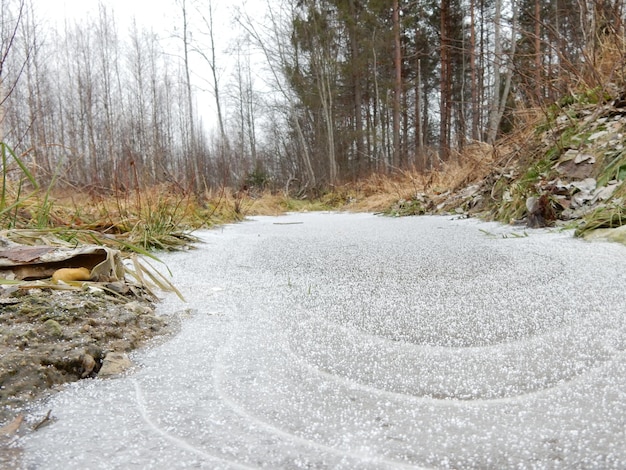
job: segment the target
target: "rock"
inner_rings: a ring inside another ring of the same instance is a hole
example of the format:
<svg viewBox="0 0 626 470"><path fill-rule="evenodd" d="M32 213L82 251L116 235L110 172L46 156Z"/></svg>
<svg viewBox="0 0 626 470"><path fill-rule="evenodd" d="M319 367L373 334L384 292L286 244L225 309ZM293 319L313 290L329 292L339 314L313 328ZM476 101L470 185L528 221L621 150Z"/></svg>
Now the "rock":
<svg viewBox="0 0 626 470"><path fill-rule="evenodd" d="M552 206L550 199L547 194L543 194L538 197L533 196L526 199L527 217L527 226L530 228L538 228L547 226L552 224L552 222L556 219L556 215Z"/></svg>
<svg viewBox="0 0 626 470"><path fill-rule="evenodd" d="M129 358L127 354L123 353L115 352L109 352L105 357L101 368L98 374L98 376L103 378L112 376L117 375L132 367L132 363Z"/></svg>
<svg viewBox="0 0 626 470"><path fill-rule="evenodd" d="M620 185L616 183L614 184L610 184L604 187L597 188L593 195L593 199L591 200L591 204L596 204L597 202L604 201L610 199L615 191Z"/></svg>
<svg viewBox="0 0 626 470"><path fill-rule="evenodd" d="M620 243L626 245L626 225L615 228L598 229L590 231L585 233L584 239L590 241L607 241Z"/></svg>
<svg viewBox="0 0 626 470"><path fill-rule="evenodd" d="M585 206L588 201L592 200L593 196L587 192L580 192L571 197L571 207L575 209L580 208Z"/></svg>
<svg viewBox="0 0 626 470"><path fill-rule="evenodd" d="M81 357L81 361L82 371L81 378L84 378L90 375L93 371L96 365L96 361L95 361L94 357L89 354L83 354Z"/></svg>
<svg viewBox="0 0 626 470"><path fill-rule="evenodd" d="M578 164L580 163L587 162L590 164L592 164L596 162L596 160L594 156L590 154L588 154L578 153L574 159L574 163Z"/></svg>
<svg viewBox="0 0 626 470"><path fill-rule="evenodd" d="M526 199L526 207L528 212L531 213L534 211L538 201L538 199L536 196L532 196Z"/></svg>
<svg viewBox="0 0 626 470"><path fill-rule="evenodd" d="M106 288L119 294L126 295L130 290L127 284L121 281L117 281L119 282L114 282L106 284L105 285Z"/></svg>
<svg viewBox="0 0 626 470"><path fill-rule="evenodd" d="M15 293L19 291L19 287L15 285L11 285L7 286L0 286L0 297L8 297Z"/></svg>
<svg viewBox="0 0 626 470"><path fill-rule="evenodd" d="M462 198L467 198L472 197L477 194L480 190L481 189L480 185L476 184L465 187L458 195Z"/></svg>
<svg viewBox="0 0 626 470"><path fill-rule="evenodd" d="M592 155L582 153L576 150L570 149L563 154L557 163L553 167L559 174L569 179L581 180L590 177L593 172L595 159Z"/></svg>
<svg viewBox="0 0 626 470"><path fill-rule="evenodd" d="M575 188L582 192L586 192L590 193L596 189L597 181L593 178L586 178L581 181L575 181L569 184L570 186Z"/></svg>

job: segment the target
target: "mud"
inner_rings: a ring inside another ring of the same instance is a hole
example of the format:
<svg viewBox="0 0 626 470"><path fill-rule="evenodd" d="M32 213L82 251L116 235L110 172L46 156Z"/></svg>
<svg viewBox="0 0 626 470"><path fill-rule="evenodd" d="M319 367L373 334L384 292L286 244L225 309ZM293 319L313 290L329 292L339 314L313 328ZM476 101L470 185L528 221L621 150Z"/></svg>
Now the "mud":
<svg viewBox="0 0 626 470"><path fill-rule="evenodd" d="M21 290L15 287L0 287L0 444L12 434L11 423L28 413L29 405L60 389L65 383L96 377L106 355L111 352L128 352L141 346L151 339L169 334L175 330L172 318L155 315L152 300L138 289L130 290L121 295L111 295L102 290L75 291L44 289Z"/></svg>

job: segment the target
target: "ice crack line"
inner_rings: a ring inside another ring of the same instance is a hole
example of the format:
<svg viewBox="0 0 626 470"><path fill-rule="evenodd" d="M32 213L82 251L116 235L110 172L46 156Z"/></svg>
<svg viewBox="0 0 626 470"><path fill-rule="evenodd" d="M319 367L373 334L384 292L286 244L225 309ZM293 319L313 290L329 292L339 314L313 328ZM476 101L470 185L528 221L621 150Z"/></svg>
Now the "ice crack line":
<svg viewBox="0 0 626 470"><path fill-rule="evenodd" d="M235 413L251 422L259 428L284 439L304 446L318 450L322 450L330 454L343 458L347 457L363 463L374 464L381 464L393 468L419 470L429 470L425 467L422 467L404 462L385 458L378 455L367 455L355 452L349 449L343 450L319 442L304 438L290 432L284 430L252 414L227 393L223 385L225 376L224 355L226 350L232 350L234 336L234 332L230 338L218 353L215 362L213 373L213 383L215 391L225 405L231 408Z"/></svg>
<svg viewBox="0 0 626 470"><path fill-rule="evenodd" d="M204 459L225 464L233 468L250 470L256 468L221 458L217 456L206 452L190 444L183 439L172 435L157 425L150 417L148 413L142 391L137 381L134 378L132 381L135 391L137 406L140 414L145 423L155 432L173 444L182 449L192 453Z"/></svg>
<svg viewBox="0 0 626 470"><path fill-rule="evenodd" d="M303 368L307 369L311 374L319 376L353 390L357 390L367 393L397 399L420 402L427 402L440 406L456 406L460 407L476 405L492 405L515 403L523 399L541 397L559 390L566 389L591 376L597 375L615 362L626 357L626 352L618 353L595 367L591 367L584 372L573 377L568 380L562 380L557 382L552 386L507 397L489 398L480 398L469 400L463 400L455 398L440 399L427 396L419 396L386 390L362 383L352 379L322 370L316 365L312 364L292 349L289 344L283 347L285 353L289 355Z"/></svg>

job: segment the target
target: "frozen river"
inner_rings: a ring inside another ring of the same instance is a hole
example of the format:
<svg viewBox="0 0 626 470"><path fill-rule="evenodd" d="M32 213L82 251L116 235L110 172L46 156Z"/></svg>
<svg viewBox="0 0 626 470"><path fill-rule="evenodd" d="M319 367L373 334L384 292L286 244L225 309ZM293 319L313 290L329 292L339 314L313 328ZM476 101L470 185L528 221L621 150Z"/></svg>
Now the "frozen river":
<svg viewBox="0 0 626 470"><path fill-rule="evenodd" d="M167 296L158 310L182 317L182 331L168 341L132 355L137 367L123 377L80 381L42 405L42 414L50 408L56 421L25 438L24 469L168 469L172 468L383 469L626 468L626 246L583 242L566 233L538 231L525 232L479 221L432 217L392 219L366 214L309 214L261 218L199 234L204 242L197 250L163 256L188 303Z"/></svg>

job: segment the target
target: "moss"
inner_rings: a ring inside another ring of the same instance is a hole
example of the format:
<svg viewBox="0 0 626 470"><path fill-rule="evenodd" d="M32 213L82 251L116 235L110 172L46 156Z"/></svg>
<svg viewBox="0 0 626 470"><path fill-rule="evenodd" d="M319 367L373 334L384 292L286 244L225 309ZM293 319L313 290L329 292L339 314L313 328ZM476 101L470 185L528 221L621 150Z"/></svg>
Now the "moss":
<svg viewBox="0 0 626 470"><path fill-rule="evenodd" d="M63 336L63 330L61 326L57 321L52 319L48 319L43 323L43 327L42 329L44 333L52 337L59 338Z"/></svg>
<svg viewBox="0 0 626 470"><path fill-rule="evenodd" d="M389 210L385 212L385 215L394 216L402 216L423 215L427 212L423 205L420 201L414 200L408 200L402 199L392 206Z"/></svg>
<svg viewBox="0 0 626 470"><path fill-rule="evenodd" d="M610 94L601 87L600 86L583 90L577 93L565 95L555 104L560 109L576 105L581 106L593 104L600 104L610 100L611 98Z"/></svg>
<svg viewBox="0 0 626 470"><path fill-rule="evenodd" d="M626 246L626 225L617 228L613 228L597 229L592 231L588 231L583 234L583 237L587 240L603 240L620 243Z"/></svg>
<svg viewBox="0 0 626 470"><path fill-rule="evenodd" d="M562 150L563 149L576 148L580 145L581 141L580 130L578 126L574 124L564 129L561 133L557 141L557 145L558 149Z"/></svg>

